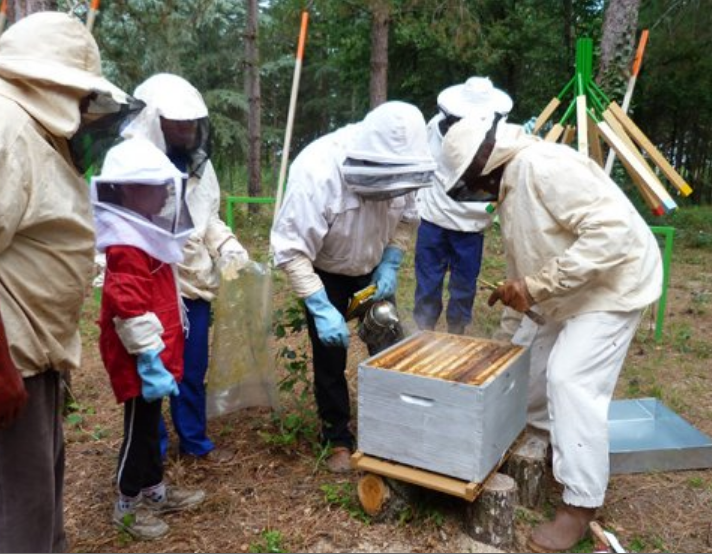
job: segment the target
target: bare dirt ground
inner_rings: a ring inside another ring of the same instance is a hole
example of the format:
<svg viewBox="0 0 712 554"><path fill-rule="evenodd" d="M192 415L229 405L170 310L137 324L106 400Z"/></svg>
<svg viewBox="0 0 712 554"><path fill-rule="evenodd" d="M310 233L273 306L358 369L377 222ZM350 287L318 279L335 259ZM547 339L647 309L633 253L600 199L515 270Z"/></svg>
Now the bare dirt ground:
<svg viewBox="0 0 712 554"><path fill-rule="evenodd" d="M112 482L122 430L122 409L115 404L96 346L96 305L88 301L82 323L85 348L82 370L73 374L75 409L64 424L67 438L66 523L72 552L495 552L493 548L474 542L462 530L463 501L438 495L387 523L371 523L361 510L355 492L358 475L338 477L326 472L308 432L293 444L286 444L285 433L265 409L248 409L210 421L210 433L219 445L237 449L233 461L221 464L170 457L166 467L168 480L181 485L206 489L207 501L195 511L165 517L172 530L166 538L152 543L138 542L112 528L110 517L115 491ZM676 247L669 291L664 341L656 344L651 330L652 316L647 315L631 350L616 391L616 398L657 397L703 432L712 436L712 377L710 373L712 318L712 250ZM712 552L712 470L613 476L606 503L598 518L604 527L613 532L630 552ZM517 510L515 551L525 552L524 539L532 526L550 516L559 500L557 486L551 486L547 503L541 511ZM499 313L486 307L486 293L477 296L472 336L490 336ZM483 277L497 279L502 275L501 254L495 233L488 239ZM401 277L399 304L402 315L412 308L412 260L408 260ZM294 393L282 395L283 410L308 431L308 416ZM356 366L367 354L354 336L349 365L350 382L355 391ZM277 346L288 344L298 351L307 344L302 333L279 340ZM284 305L287 294L278 280L275 308ZM592 541L582 541L576 551L592 552ZM285 361L276 354L278 368Z"/></svg>

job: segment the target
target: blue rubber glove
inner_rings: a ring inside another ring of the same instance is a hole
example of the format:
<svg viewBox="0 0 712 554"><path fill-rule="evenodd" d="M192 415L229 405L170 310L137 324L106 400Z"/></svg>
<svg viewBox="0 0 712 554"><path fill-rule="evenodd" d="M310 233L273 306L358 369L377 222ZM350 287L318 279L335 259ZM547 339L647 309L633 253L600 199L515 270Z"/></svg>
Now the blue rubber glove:
<svg viewBox="0 0 712 554"><path fill-rule="evenodd" d="M394 296L396 292L397 284L397 274L404 255L403 251L393 246L388 246L384 252L381 261L374 271L372 277L372 282L377 285L377 290L374 296L374 300L380 300Z"/></svg>
<svg viewBox="0 0 712 554"><path fill-rule="evenodd" d="M349 344L349 331L344 318L328 299L325 289L321 289L304 299L305 305L314 318L318 336L322 343L328 346L348 348Z"/></svg>
<svg viewBox="0 0 712 554"><path fill-rule="evenodd" d="M173 376L165 367L159 355L161 351L155 350L151 350L137 355L137 366L139 375L142 380L142 395L147 402L152 402L168 395L179 396L179 388Z"/></svg>

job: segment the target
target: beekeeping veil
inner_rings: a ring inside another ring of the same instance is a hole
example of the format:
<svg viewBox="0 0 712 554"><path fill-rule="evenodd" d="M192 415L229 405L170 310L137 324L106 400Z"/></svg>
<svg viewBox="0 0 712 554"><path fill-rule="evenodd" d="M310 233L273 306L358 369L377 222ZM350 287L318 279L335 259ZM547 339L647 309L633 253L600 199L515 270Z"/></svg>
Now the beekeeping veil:
<svg viewBox="0 0 712 554"><path fill-rule="evenodd" d="M122 125L143 106L102 76L99 50L90 32L76 19L66 14L57 12L39 12L20 19L0 36L0 94L14 100L54 136L69 139L72 161L79 171L85 173L91 166L98 167L108 149L116 142Z"/></svg>
<svg viewBox="0 0 712 554"><path fill-rule="evenodd" d="M175 263L183 260L182 248L194 228L184 200L186 175L176 169L164 153L146 139L134 138L125 141L108 151L100 176L92 178L91 195L95 211L97 250L103 253L109 246L120 245L135 246L164 263Z"/></svg>
<svg viewBox="0 0 712 554"><path fill-rule="evenodd" d="M186 163L185 172L201 176L210 155L210 133L207 107L199 91L185 79L177 75L166 73L160 73L150 77L137 87L134 94L137 99L145 102L146 106L141 112L122 133L125 138L140 136L149 140L172 159L184 159ZM193 122L195 127L191 139L178 144L170 142L161 125L161 119L177 122Z"/></svg>
<svg viewBox="0 0 712 554"><path fill-rule="evenodd" d="M391 101L383 104L371 111L359 125L352 144L347 150L345 159L340 168L342 178L349 189L356 194L368 199L385 200L431 185L434 176L435 164L428 145L426 124L421 112L414 106L400 101Z"/></svg>

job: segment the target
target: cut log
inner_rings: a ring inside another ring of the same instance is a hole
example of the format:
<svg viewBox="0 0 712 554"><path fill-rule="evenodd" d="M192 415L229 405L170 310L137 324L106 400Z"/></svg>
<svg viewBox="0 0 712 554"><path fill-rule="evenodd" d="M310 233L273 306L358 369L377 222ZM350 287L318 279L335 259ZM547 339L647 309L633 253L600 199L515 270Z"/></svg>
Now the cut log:
<svg viewBox="0 0 712 554"><path fill-rule="evenodd" d="M519 493L518 497L520 505L530 509L539 507L546 496L544 488L546 481L547 450L548 442L542 437L535 435L529 435L524 441L511 455L504 467L503 472L512 477L517 484Z"/></svg>
<svg viewBox="0 0 712 554"><path fill-rule="evenodd" d="M390 480L375 474L367 473L360 478L357 487L358 498L364 511L376 522L390 521L398 519L404 511L410 508L412 496L416 493L410 488L415 486Z"/></svg>
<svg viewBox="0 0 712 554"><path fill-rule="evenodd" d="M464 522L465 532L475 540L504 549L512 547L514 539L514 510L517 499L517 483L510 477L500 473L495 473L487 480L478 498L464 510Z"/></svg>

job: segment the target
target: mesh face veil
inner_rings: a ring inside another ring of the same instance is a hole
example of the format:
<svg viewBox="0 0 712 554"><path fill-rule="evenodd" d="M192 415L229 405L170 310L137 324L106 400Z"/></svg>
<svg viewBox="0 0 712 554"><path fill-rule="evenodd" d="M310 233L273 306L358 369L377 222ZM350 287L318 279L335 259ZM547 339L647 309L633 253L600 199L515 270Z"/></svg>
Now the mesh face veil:
<svg viewBox="0 0 712 554"><path fill-rule="evenodd" d="M96 171L101 165L108 150L121 140L120 135L121 131L140 111L145 106L142 101L127 96L127 103L123 104L117 103L111 96L94 92L83 99L80 105L81 121L79 128L69 141L70 149L73 163L80 173L85 174L91 170Z"/></svg>
<svg viewBox="0 0 712 554"><path fill-rule="evenodd" d="M182 260L182 247L194 229L185 200L185 184L187 176L176 169L163 152L146 139L132 138L111 149L107 155L101 175L92 179L92 201L95 208L95 220L97 228L97 249L102 252L109 246L122 244L136 246L155 258L167 263L174 263Z"/></svg>
<svg viewBox="0 0 712 554"><path fill-rule="evenodd" d="M385 164L347 158L341 167L342 178L349 189L360 196L374 200L387 200L430 185L434 177L434 171L425 167L417 167L410 165Z"/></svg>

